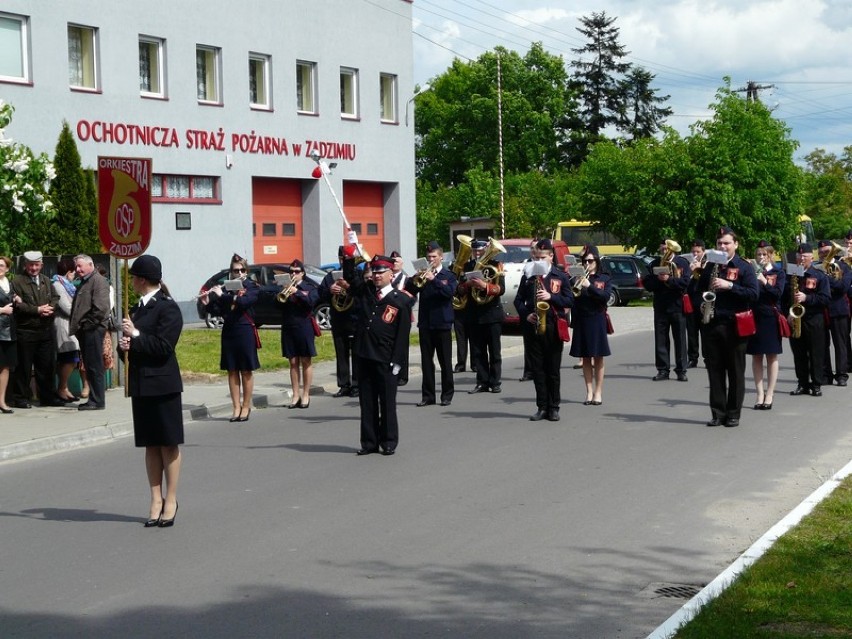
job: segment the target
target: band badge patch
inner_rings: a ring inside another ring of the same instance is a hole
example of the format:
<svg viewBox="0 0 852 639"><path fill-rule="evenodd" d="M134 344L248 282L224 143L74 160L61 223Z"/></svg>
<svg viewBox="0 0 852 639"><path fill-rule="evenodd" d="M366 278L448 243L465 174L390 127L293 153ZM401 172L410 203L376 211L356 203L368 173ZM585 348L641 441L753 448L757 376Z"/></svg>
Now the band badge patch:
<svg viewBox="0 0 852 639"><path fill-rule="evenodd" d="M605 282L601 281L596 281L595 280L594 285L596 289L603 290L605 287Z"/></svg>
<svg viewBox="0 0 852 639"><path fill-rule="evenodd" d="M773 287L776 285L777 281L777 276L776 274L772 274L770 275L766 275L767 283L768 285Z"/></svg>
<svg viewBox="0 0 852 639"><path fill-rule="evenodd" d="M382 315L382 320L386 323L391 324L395 322L399 309L396 307L388 305L385 309Z"/></svg>
<svg viewBox="0 0 852 639"><path fill-rule="evenodd" d="M815 290L817 287L817 280L811 277L807 277L804 281L804 288L808 290Z"/></svg>
<svg viewBox="0 0 852 639"><path fill-rule="evenodd" d="M551 294L557 294L561 291L561 287L562 283L559 279L550 279L550 290Z"/></svg>
<svg viewBox="0 0 852 639"><path fill-rule="evenodd" d="M738 280L739 274L739 268L730 268L726 270L725 279L729 281L734 281Z"/></svg>

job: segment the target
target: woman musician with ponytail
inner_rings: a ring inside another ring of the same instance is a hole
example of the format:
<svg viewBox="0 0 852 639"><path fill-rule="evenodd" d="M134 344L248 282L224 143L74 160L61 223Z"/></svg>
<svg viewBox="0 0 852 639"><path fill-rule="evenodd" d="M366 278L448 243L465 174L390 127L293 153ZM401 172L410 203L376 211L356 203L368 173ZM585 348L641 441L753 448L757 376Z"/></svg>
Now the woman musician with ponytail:
<svg viewBox="0 0 852 639"><path fill-rule="evenodd" d="M589 246L581 256L582 264L588 275L575 284L575 290L579 290L580 294L575 296L572 316L573 338L571 342L570 356L582 358L586 397L583 405L601 405L604 376L604 357L611 355L607 335L608 331L607 302L612 292L611 276L602 272L600 257L597 247Z"/></svg>
<svg viewBox="0 0 852 639"><path fill-rule="evenodd" d="M220 370L227 370L229 390L233 407L230 422L248 421L251 410L253 391L253 371L260 367L257 351L257 334L254 322L254 306L258 300L260 290L258 284L247 277L248 262L241 256L234 254L231 259L229 277L232 282L241 281L243 287L238 290L229 290L222 285L218 285L203 293L200 297L201 302L211 314L221 316L224 321L221 336Z"/></svg>
<svg viewBox="0 0 852 639"><path fill-rule="evenodd" d="M558 321L566 322L566 310L575 304L569 277L553 264L554 250L551 240L543 239L536 244L536 261L528 263L529 270L522 277L514 303L520 320L540 327L543 321L544 331L536 330L529 343L533 377L536 394L537 413L530 417L531 421L549 420L559 421L561 373L563 341L559 334ZM539 267L543 273L534 273Z"/></svg>

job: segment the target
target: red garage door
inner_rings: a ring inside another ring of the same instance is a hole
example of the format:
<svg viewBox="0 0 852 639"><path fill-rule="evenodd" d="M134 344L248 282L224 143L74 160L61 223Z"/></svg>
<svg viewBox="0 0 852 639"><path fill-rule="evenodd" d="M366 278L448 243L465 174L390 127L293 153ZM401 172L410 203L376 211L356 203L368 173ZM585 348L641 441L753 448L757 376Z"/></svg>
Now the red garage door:
<svg viewBox="0 0 852 639"><path fill-rule="evenodd" d="M252 181L252 204L255 263L289 262L296 258L303 259L302 224L302 184L300 180L254 177Z"/></svg>
<svg viewBox="0 0 852 639"><path fill-rule="evenodd" d="M343 182L343 207L347 218L358 235L359 241L369 255L383 254L385 250L384 243L384 190L381 184L365 182ZM344 243L346 243L345 230L344 228Z"/></svg>

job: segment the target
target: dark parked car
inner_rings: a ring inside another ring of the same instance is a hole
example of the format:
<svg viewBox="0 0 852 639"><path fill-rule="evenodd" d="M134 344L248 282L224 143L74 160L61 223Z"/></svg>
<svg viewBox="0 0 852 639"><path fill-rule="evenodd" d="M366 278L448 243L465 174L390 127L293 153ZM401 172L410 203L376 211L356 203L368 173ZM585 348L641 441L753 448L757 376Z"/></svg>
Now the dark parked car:
<svg viewBox="0 0 852 639"><path fill-rule="evenodd" d="M615 255L601 257L603 268L612 276L613 290L607 306L626 306L631 300L644 299L651 297L651 293L647 292L642 283L642 278L651 271L648 266L640 257L629 255Z"/></svg>
<svg viewBox="0 0 852 639"><path fill-rule="evenodd" d="M258 326L267 325L280 325L281 311L275 300L281 289L274 281L274 275L289 272L289 264L254 264L249 266L249 277L260 285L260 294L257 303L254 308L255 321ZM322 302L314 308L314 315L322 330L330 330L329 304ZM223 321L221 317L210 315L198 299L197 304L198 317L210 328L221 328ZM225 269L211 276L200 289L201 293L226 280L229 271ZM306 276L319 285L327 272L312 265L305 265Z"/></svg>

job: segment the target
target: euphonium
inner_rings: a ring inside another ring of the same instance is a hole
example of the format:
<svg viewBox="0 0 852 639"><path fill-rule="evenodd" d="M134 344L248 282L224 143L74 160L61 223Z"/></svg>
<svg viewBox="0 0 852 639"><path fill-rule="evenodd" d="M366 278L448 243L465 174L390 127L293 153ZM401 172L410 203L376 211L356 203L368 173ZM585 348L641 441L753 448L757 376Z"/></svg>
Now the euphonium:
<svg viewBox="0 0 852 639"><path fill-rule="evenodd" d="M701 320L702 324L708 324L715 314L715 309L716 293L710 290L708 290L702 294L702 302L701 307L702 316ZM714 262L709 281L711 282L718 277L719 264Z"/></svg>
<svg viewBox="0 0 852 639"><path fill-rule="evenodd" d="M546 331L546 321L547 315L550 309L550 304L544 301L538 300L538 291L543 290L543 281L541 276L537 276L535 283L536 315L536 335L544 335Z"/></svg>
<svg viewBox="0 0 852 639"><path fill-rule="evenodd" d="M455 259L451 269L454 273L459 278L463 275L465 266L470 259L472 252L472 239L469 235L459 234L456 236L459 243L459 248ZM454 294L452 301L453 308L456 310L461 310L465 308L469 298L467 294L463 292Z"/></svg>
<svg viewBox="0 0 852 639"><path fill-rule="evenodd" d="M489 242L483 254L477 261L473 270L480 270L483 275L483 279L488 283L490 283L499 277L502 271L501 266L496 267L488 263L498 254L508 252L498 241L489 237ZM496 295L487 295L483 289L474 288L471 293L475 301L479 304L487 304L493 300Z"/></svg>
<svg viewBox="0 0 852 639"><path fill-rule="evenodd" d="M824 272L831 277L838 280L842 278L843 273L839 265L835 264L834 259L843 249L840 245L833 241L831 243L831 249L822 262Z"/></svg>
<svg viewBox="0 0 852 639"><path fill-rule="evenodd" d="M791 293L790 321L791 337L796 338L800 338L801 334L802 318L805 313L805 308L801 303L797 303L795 299L799 290L798 281L798 276L791 275L790 287Z"/></svg>
<svg viewBox="0 0 852 639"><path fill-rule="evenodd" d="M660 266L668 267L673 278L679 277L680 273L679 274L680 269L675 265L674 260L675 256L681 252L681 246L675 241L668 238L665 242L666 248L660 262Z"/></svg>

